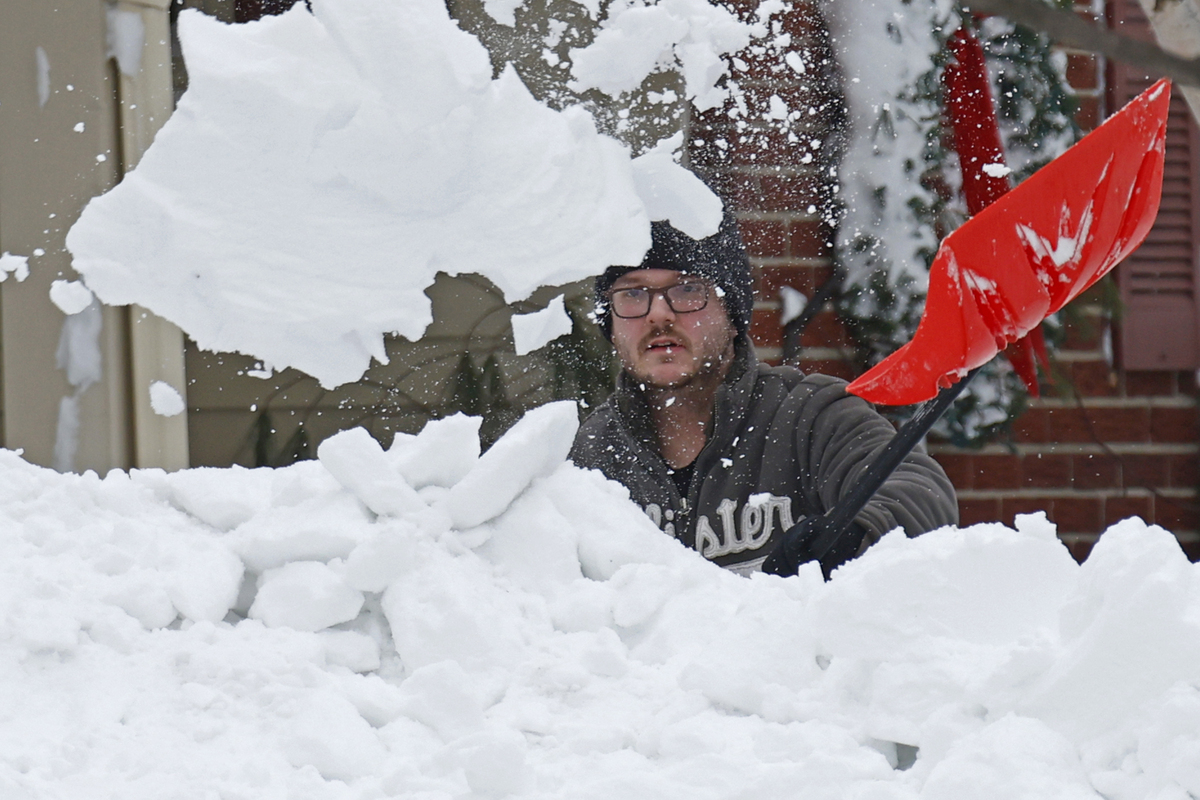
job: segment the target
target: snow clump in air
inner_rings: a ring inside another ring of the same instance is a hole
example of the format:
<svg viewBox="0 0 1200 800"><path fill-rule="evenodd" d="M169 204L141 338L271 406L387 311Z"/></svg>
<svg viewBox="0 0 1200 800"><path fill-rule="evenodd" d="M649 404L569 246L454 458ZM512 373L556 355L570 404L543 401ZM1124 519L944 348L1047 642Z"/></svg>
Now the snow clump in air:
<svg viewBox="0 0 1200 800"><path fill-rule="evenodd" d="M22 282L29 276L28 257L15 255L6 251L0 257L0 282L4 282L10 274L14 274L18 282Z"/></svg>
<svg viewBox="0 0 1200 800"><path fill-rule="evenodd" d="M702 0L663 0L650 4L619 0L608 7L607 14L594 41L586 47L570 50L574 80L568 85L573 91L582 92L594 88L614 97L636 89L647 75L663 67L678 64L687 87L688 98L700 112L718 107L727 98L727 92L716 84L726 73L724 55L742 50L750 43L752 35L763 36L767 32L764 25L753 28L741 22L727 9Z"/></svg>
<svg viewBox="0 0 1200 800"><path fill-rule="evenodd" d="M814 565L789 580L760 574L748 580L716 567L657 530L618 485L562 460L576 422L573 403L539 408L480 458L477 419L453 416L383 448L353 431L316 460L277 470L213 469L57 474L0 451L0 683L9 699L0 721L0 783L9 797L553 797L776 798L811 797L1134 799L1200 795L1200 576L1170 534L1132 518L1109 529L1084 565L1075 564L1042 514L1018 517L1016 530L997 524L941 529L911 541L895 531L825 584ZM389 512L378 507L380 478L408 488L409 506Z"/></svg>
<svg viewBox="0 0 1200 800"><path fill-rule="evenodd" d="M149 387L149 396L152 409L156 414L167 417L176 416L186 411L186 404L180 393L169 384L163 381L153 381Z"/></svg>
<svg viewBox="0 0 1200 800"><path fill-rule="evenodd" d="M573 323L565 307L563 296L559 294L544 309L527 314L514 314L511 320L516 355L524 355L542 347L557 338L571 332Z"/></svg>
<svg viewBox="0 0 1200 800"><path fill-rule="evenodd" d="M566 284L601 272L610 264L638 264L650 243L650 219L676 219L692 235L712 235L720 225L720 202L700 181L668 157L634 165L627 147L598 133L592 118L581 106L555 111L535 99L510 66L493 79L488 53L478 40L455 25L441 0L313 0L286 13L243 25L226 25L192 10L180 14L180 33L190 87L140 163L115 189L90 203L67 236L75 267L103 303L141 305L177 324L205 349L244 352L280 368L296 366L329 387L359 379L373 358L385 363L384 332L419 339L432 317L426 290L438 272L484 274L512 301L523 299L540 286ZM665 0L661 12L679 29L660 45L676 55L699 101L723 91L712 87L725 65L718 56L747 42L751 27L700 0ZM604 57L623 62L639 48L637 42L601 42ZM658 68L657 51L636 77Z"/></svg>
<svg viewBox="0 0 1200 800"><path fill-rule="evenodd" d="M90 290L80 281L53 280L49 290L49 295L52 302L66 315L74 315L80 313L92 303L93 296Z"/></svg>

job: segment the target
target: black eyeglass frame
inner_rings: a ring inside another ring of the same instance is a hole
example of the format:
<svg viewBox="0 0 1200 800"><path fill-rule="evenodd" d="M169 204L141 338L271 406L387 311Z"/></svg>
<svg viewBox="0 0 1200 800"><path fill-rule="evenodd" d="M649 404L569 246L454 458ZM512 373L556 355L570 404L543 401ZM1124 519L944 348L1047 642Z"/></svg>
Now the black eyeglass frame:
<svg viewBox="0 0 1200 800"><path fill-rule="evenodd" d="M673 313L679 314L692 313L702 310L707 306L711 296L711 286L707 281L699 280L684 280L666 287L654 288L642 286L632 286L609 290L607 298L609 308L614 316L624 319L637 319L647 316L652 309L655 296L661 295ZM617 293L640 289L648 293L648 299L645 305L645 309L642 313L630 315L618 313L614 297ZM684 286L689 287L698 287L703 290L703 300L700 305L694 308L678 309L672 300L671 291Z"/></svg>

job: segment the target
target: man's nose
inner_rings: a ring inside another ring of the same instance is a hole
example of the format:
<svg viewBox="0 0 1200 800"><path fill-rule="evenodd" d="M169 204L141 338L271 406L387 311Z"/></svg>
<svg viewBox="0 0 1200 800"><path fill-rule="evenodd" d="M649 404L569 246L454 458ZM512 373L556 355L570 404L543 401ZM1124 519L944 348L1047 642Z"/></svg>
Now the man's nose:
<svg viewBox="0 0 1200 800"><path fill-rule="evenodd" d="M665 293L657 292L651 295L651 300L650 309L647 316L647 321L653 324L675 319L676 314L667 301Z"/></svg>

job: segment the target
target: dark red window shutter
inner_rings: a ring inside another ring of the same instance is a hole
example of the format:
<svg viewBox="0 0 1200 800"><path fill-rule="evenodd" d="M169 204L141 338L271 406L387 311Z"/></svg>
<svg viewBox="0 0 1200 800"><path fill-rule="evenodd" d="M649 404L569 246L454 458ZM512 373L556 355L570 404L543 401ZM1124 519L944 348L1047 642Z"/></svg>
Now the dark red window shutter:
<svg viewBox="0 0 1200 800"><path fill-rule="evenodd" d="M1179 370L1200 368L1200 281L1197 277L1197 260L1200 243L1200 141L1195 121L1177 89L1172 98L1168 129L1162 203L1156 223L1142 246L1116 268L1124 310L1120 323L1122 367L1131 370ZM1135 67L1110 61L1108 99L1112 110L1118 109L1151 84L1154 79ZM1109 23L1123 34L1153 42L1153 34L1137 0L1109 0Z"/></svg>

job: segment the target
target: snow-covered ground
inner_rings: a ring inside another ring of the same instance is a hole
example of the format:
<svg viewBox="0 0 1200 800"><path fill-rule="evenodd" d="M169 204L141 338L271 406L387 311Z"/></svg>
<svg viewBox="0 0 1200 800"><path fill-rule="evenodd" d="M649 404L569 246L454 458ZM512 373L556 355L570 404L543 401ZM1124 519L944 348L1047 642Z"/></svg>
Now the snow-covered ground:
<svg viewBox="0 0 1200 800"><path fill-rule="evenodd" d="M1015 531L997 524L936 531L913 541L894 533L824 584L815 566L790 579L760 575L748 580L719 569L658 532L618 486L562 460L576 420L573 404L556 404L534 411L480 459L476 419L450 417L384 451L360 430L327 441L318 460L283 468L61 475L0 452L0 687L0 793L6 798L374 798L378 797L707 798L1182 798L1200 794L1200 578L1167 532L1131 519L1107 531L1084 566L1076 566L1041 515L1021 517Z"/></svg>

